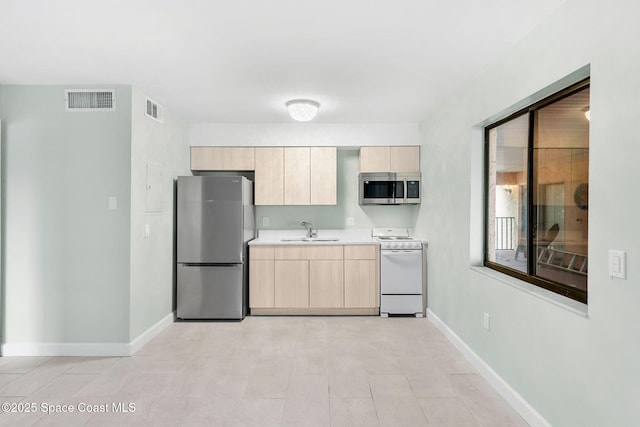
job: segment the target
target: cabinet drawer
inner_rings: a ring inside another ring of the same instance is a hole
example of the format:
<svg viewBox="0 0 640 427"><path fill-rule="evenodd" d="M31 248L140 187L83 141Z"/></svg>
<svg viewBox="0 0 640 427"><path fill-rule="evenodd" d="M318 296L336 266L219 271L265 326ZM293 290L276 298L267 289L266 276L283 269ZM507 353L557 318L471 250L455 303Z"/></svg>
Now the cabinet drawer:
<svg viewBox="0 0 640 427"><path fill-rule="evenodd" d="M307 246L275 246L275 260L308 260L307 250Z"/></svg>
<svg viewBox="0 0 640 427"><path fill-rule="evenodd" d="M323 245L321 246L311 246L307 248L308 259L313 260L343 260L343 246Z"/></svg>
<svg viewBox="0 0 640 427"><path fill-rule="evenodd" d="M250 259L255 260L274 260L274 246L250 246Z"/></svg>
<svg viewBox="0 0 640 427"><path fill-rule="evenodd" d="M344 259L377 259L378 245L350 245L348 246L344 246Z"/></svg>

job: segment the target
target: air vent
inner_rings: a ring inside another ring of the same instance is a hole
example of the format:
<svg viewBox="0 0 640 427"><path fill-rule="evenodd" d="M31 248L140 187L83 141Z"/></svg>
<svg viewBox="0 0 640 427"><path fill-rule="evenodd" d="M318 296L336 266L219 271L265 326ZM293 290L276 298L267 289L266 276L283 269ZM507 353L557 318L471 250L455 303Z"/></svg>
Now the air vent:
<svg viewBox="0 0 640 427"><path fill-rule="evenodd" d="M69 89L65 91L65 101L66 111L71 112L116 111L116 94L115 89Z"/></svg>
<svg viewBox="0 0 640 427"><path fill-rule="evenodd" d="M163 124L163 107L156 102L146 97L146 105L145 112L146 116Z"/></svg>

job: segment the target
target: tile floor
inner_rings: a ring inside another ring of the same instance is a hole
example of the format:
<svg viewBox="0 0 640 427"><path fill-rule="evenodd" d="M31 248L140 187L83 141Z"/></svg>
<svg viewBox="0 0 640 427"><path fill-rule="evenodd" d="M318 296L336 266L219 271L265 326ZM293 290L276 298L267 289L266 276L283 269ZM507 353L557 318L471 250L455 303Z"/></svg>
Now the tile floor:
<svg viewBox="0 0 640 427"><path fill-rule="evenodd" d="M132 357L0 357L0 401L32 408L34 413L0 413L0 425L111 426L133 425L166 426L190 425L219 426L527 426L525 422L487 383L427 319L363 317L248 317L241 322L190 322L174 323ZM69 405L76 412L64 414L62 405ZM46 407L53 407L51 415L43 411Z"/></svg>

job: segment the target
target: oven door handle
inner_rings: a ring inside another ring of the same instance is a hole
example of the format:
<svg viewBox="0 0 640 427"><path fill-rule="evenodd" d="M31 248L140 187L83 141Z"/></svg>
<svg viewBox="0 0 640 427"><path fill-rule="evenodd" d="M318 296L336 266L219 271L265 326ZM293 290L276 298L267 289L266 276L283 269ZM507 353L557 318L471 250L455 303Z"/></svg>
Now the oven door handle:
<svg viewBox="0 0 640 427"><path fill-rule="evenodd" d="M417 255L422 250L407 250L400 249L396 250L381 250L382 257L383 256L398 256L398 255L402 256Z"/></svg>

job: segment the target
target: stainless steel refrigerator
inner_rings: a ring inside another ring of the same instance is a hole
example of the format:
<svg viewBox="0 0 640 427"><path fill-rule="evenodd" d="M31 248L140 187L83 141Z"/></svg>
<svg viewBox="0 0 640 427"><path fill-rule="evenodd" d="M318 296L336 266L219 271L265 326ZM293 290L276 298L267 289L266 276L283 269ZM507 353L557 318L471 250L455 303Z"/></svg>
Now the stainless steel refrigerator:
<svg viewBox="0 0 640 427"><path fill-rule="evenodd" d="M177 182L177 287L176 295L177 319L243 319L247 313L248 303L248 242L255 237L255 225L253 199L253 183L244 177L208 176L180 176Z"/></svg>

